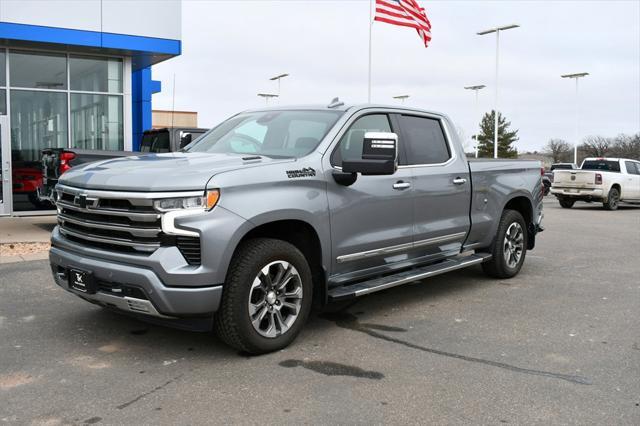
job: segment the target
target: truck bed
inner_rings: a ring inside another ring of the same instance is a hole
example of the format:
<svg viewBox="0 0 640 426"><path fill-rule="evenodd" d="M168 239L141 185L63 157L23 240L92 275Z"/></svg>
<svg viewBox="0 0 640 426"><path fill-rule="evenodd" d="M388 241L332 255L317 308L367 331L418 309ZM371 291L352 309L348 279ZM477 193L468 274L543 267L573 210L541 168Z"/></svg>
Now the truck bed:
<svg viewBox="0 0 640 426"><path fill-rule="evenodd" d="M499 217L504 206L502 204L505 196L515 188L519 190L524 198L528 199L533 205L535 211L541 211L541 208L535 209L536 205L541 204L543 196L543 187L541 178L542 164L537 160L497 159L469 159L469 167L472 184L472 193L470 214L471 224L468 241L477 241L495 234L498 223L495 217ZM491 241L484 241L485 245Z"/></svg>

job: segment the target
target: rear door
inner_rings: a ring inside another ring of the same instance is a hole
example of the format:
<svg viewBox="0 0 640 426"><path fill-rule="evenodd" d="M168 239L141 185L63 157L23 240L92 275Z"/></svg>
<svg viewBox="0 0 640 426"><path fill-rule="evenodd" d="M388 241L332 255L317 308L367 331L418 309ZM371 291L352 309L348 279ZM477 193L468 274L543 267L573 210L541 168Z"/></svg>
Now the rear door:
<svg viewBox="0 0 640 426"><path fill-rule="evenodd" d="M448 129L448 123L439 116L403 114L396 116L407 153L406 159L401 159L400 170L411 170L413 178L414 202L413 252L418 257L430 257L437 258L459 253L470 226L469 212L471 193L471 182L467 162L462 153L457 151Z"/></svg>
<svg viewBox="0 0 640 426"><path fill-rule="evenodd" d="M626 160L624 162L627 174L625 177L625 185L623 185L622 195L622 199L627 200L636 200L640 199L640 162Z"/></svg>

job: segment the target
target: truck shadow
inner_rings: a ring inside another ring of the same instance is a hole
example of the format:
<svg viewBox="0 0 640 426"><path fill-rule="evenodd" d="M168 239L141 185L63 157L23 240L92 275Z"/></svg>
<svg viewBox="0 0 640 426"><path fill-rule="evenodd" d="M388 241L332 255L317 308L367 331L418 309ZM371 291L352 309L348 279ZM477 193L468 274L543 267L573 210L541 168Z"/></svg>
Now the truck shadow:
<svg viewBox="0 0 640 426"><path fill-rule="evenodd" d="M154 359L161 363L168 358L182 358L190 359L204 357L210 360L217 358L237 358L238 352L228 347L211 332L190 332L153 324L105 309L83 305L85 309L67 311L63 322L69 330L92 330L87 337L90 346L101 347L115 340L124 352L149 359ZM301 335L296 344L304 344L306 334L311 332L315 335L334 332L337 324L326 320L327 316L349 311L366 311L369 317L377 317L372 322L385 323L384 319L392 309L396 308L424 310L426 306L433 306L441 300L455 298L480 286L486 285L493 281L486 278L479 267L473 267L411 284L397 287L346 302L330 304L321 309L314 309ZM394 327L388 327L379 331L402 331Z"/></svg>

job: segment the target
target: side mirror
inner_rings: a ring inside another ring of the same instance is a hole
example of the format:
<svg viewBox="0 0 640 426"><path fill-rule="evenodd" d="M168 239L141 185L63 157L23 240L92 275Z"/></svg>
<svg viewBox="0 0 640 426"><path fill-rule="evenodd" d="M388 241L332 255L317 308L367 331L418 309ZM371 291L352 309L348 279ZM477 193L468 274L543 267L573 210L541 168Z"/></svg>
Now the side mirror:
<svg viewBox="0 0 640 426"><path fill-rule="evenodd" d="M179 148L183 148L192 142L192 135L191 133L187 133L183 135L180 140L180 144Z"/></svg>
<svg viewBox="0 0 640 426"><path fill-rule="evenodd" d="M367 132L364 136L362 152L362 158L357 160L343 160L342 169L342 173L360 173L363 175L391 175L395 173L397 169L397 144L398 138L395 133L377 132Z"/></svg>

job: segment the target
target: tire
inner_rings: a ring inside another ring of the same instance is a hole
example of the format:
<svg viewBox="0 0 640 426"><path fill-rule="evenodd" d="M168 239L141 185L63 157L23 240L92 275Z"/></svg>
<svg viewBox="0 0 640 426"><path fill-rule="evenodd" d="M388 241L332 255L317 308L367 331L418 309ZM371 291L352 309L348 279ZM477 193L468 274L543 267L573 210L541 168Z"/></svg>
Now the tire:
<svg viewBox="0 0 640 426"><path fill-rule="evenodd" d="M620 194L618 189L614 187L612 187L609 192L607 199L607 201L603 202L603 207L607 210L608 210L612 211L617 210L619 204L620 198Z"/></svg>
<svg viewBox="0 0 640 426"><path fill-rule="evenodd" d="M568 209L572 208L575 202L575 200L564 198L560 198L559 201L561 207L564 208Z"/></svg>
<svg viewBox="0 0 640 426"><path fill-rule="evenodd" d="M214 327L218 336L229 346L251 354L261 354L275 351L286 347L296 338L305 323L311 309L313 288L311 270L303 254L293 245L281 240L261 238L249 240L241 244L231 262L224 286L221 306L214 318Z"/></svg>
<svg viewBox="0 0 640 426"><path fill-rule="evenodd" d="M492 259L482 264L482 268L487 275L496 278L504 279L513 277L518 274L524 262L526 254L528 240L527 229L525 222L522 216L519 212L512 210L504 210L498 228L497 233L491 246ZM508 261L505 255L511 253Z"/></svg>

